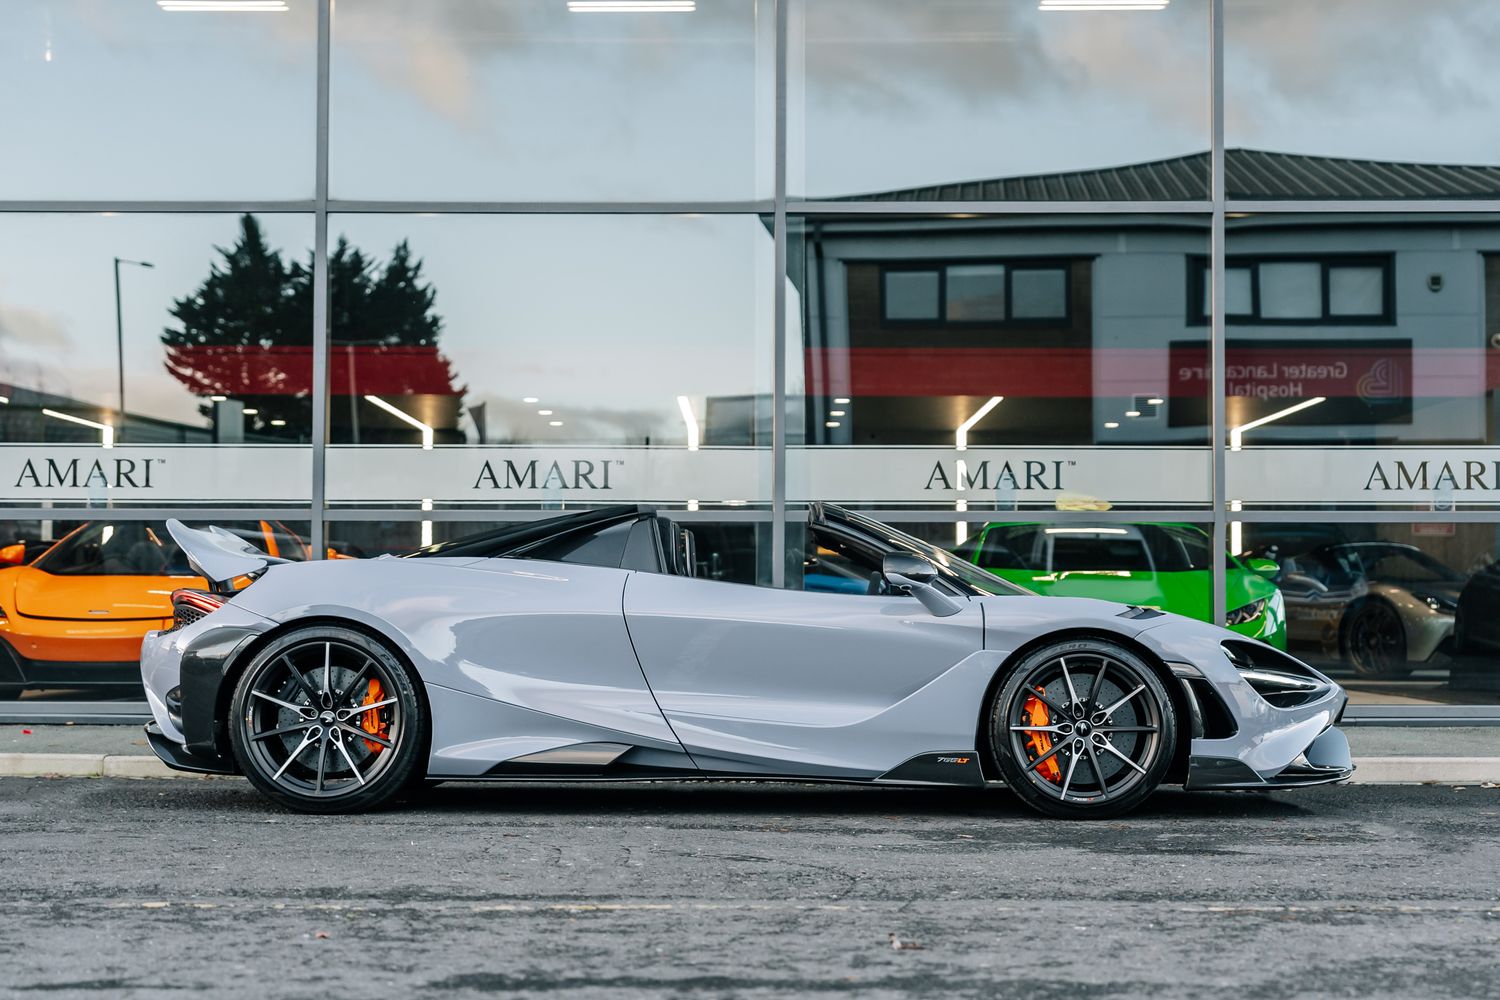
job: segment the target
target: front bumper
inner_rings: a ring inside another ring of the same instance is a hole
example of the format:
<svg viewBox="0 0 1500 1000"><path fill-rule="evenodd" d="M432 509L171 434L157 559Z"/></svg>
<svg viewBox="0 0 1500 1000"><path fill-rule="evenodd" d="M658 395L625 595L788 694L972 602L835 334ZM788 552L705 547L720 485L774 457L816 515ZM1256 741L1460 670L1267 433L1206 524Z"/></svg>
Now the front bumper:
<svg viewBox="0 0 1500 1000"><path fill-rule="evenodd" d="M146 724L144 728L150 748L163 763L176 770L193 773L227 775L238 774L238 769L234 766L233 758L220 756L216 754L199 754L190 752L182 745L168 738L155 721Z"/></svg>
<svg viewBox="0 0 1500 1000"><path fill-rule="evenodd" d="M1146 630L1137 637L1166 660L1180 684L1193 717L1185 786L1189 790L1299 787L1347 780L1355 770L1345 736L1335 727L1347 705L1347 695L1336 683L1285 653L1255 642L1253 647L1264 652L1272 669L1279 657L1291 674L1305 680L1306 687L1264 697L1226 655L1223 642L1246 641L1229 631L1178 618Z"/></svg>
<svg viewBox="0 0 1500 1000"><path fill-rule="evenodd" d="M241 654L261 635L273 627L275 623L231 604L183 628L148 633L141 646L140 675L160 738L173 744L189 757L227 757L227 747L221 730L220 709L228 692L225 685ZM175 767L172 755L156 750L165 763Z"/></svg>

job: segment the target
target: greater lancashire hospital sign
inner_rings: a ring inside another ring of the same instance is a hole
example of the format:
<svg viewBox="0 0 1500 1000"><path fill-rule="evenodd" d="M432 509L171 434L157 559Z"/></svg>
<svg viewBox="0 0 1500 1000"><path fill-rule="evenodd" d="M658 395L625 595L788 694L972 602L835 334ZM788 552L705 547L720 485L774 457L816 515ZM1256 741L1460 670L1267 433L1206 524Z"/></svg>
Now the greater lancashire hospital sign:
<svg viewBox="0 0 1500 1000"><path fill-rule="evenodd" d="M771 452L764 448L674 448L330 446L326 451L327 500L336 504L420 502L488 506L567 502L766 503L770 495ZM1210 505L1211 452L1204 448L1077 447L988 449L831 447L790 447L787 458L787 499L794 503L816 500L925 506L967 501L1029 508L1086 501L1164 507ZM62 446L2 445L0 469L11 504L69 502L157 505L188 502L305 504L311 495L311 447L262 445ZM1249 447L1226 455L1227 499L1261 505L1417 503L1443 507L1500 502L1500 448Z"/></svg>

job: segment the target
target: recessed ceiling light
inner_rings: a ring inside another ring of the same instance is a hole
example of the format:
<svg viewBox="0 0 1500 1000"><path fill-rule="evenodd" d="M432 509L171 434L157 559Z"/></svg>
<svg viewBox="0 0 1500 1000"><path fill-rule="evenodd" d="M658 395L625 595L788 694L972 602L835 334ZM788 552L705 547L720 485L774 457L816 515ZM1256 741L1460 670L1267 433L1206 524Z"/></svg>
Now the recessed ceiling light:
<svg viewBox="0 0 1500 1000"><path fill-rule="evenodd" d="M834 418L842 417L846 415L846 411L840 409L838 410L831 410L829 414L830 417L836 417Z"/></svg>
<svg viewBox="0 0 1500 1000"><path fill-rule="evenodd" d="M564 422L561 420L553 420L549 421L549 425L554 427L558 427L563 426Z"/></svg>
<svg viewBox="0 0 1500 1000"><path fill-rule="evenodd" d="M825 428L836 428L841 426L841 422L836 420L825 421Z"/></svg>
<svg viewBox="0 0 1500 1000"><path fill-rule="evenodd" d="M216 394L209 397L211 401L218 402L226 401L227 397L223 395Z"/></svg>
<svg viewBox="0 0 1500 1000"><path fill-rule="evenodd" d="M271 426L281 427L286 425L287 421L283 419L274 419L269 422Z"/></svg>
<svg viewBox="0 0 1500 1000"><path fill-rule="evenodd" d="M1146 404L1156 406L1164 404L1164 399L1159 397L1152 397L1147 399Z"/></svg>
<svg viewBox="0 0 1500 1000"><path fill-rule="evenodd" d="M242 411L244 415L251 416L258 415L259 411L258 408L246 408Z"/></svg>
<svg viewBox="0 0 1500 1000"><path fill-rule="evenodd" d="M523 403L530 404L534 404L539 402L539 398L534 396L523 397Z"/></svg>
<svg viewBox="0 0 1500 1000"><path fill-rule="evenodd" d="M553 415L554 411L550 409L540 409L536 412L541 416L549 416Z"/></svg>
<svg viewBox="0 0 1500 1000"><path fill-rule="evenodd" d="M851 399L847 397L838 397L833 400L835 405L846 405L850 403Z"/></svg>
<svg viewBox="0 0 1500 1000"><path fill-rule="evenodd" d="M1117 422L1114 421L1104 422L1104 429L1116 429L1121 425Z"/></svg>
<svg viewBox="0 0 1500 1000"><path fill-rule="evenodd" d="M1128 410L1130 411L1125 411L1124 415L1128 418L1136 418L1141 416L1141 411L1135 410Z"/></svg>

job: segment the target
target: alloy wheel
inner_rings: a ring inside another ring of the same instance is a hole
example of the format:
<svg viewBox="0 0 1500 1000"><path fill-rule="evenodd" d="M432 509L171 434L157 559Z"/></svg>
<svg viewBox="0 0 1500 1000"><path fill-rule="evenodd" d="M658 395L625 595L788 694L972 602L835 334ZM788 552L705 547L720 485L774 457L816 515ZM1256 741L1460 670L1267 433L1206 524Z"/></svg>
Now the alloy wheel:
<svg viewBox="0 0 1500 1000"><path fill-rule="evenodd" d="M1165 745L1163 738L1163 707L1156 693L1160 686L1149 682L1138 665L1100 651L1083 650L1050 657L1032 667L1011 698L1005 716L1011 755L1032 787L1060 803L1086 805L1108 802L1133 794L1150 773Z"/></svg>
<svg viewBox="0 0 1500 1000"><path fill-rule="evenodd" d="M241 747L262 778L297 798L337 798L355 793L378 778L396 759L407 728L397 686L386 665L351 643L319 639L292 646L261 665L249 684L238 721Z"/></svg>

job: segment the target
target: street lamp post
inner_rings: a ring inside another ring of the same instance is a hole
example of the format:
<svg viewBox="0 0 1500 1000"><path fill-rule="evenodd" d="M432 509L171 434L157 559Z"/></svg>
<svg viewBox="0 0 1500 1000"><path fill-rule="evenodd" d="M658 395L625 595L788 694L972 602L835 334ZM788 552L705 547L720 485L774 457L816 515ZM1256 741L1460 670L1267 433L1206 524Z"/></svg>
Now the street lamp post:
<svg viewBox="0 0 1500 1000"><path fill-rule="evenodd" d="M114 273L114 285L117 327L118 396L118 406L119 416L117 422L119 429L123 432L125 420L125 384L123 352L123 324L121 300L120 265L124 263L147 268L154 268L153 264L149 262L113 257Z"/></svg>

